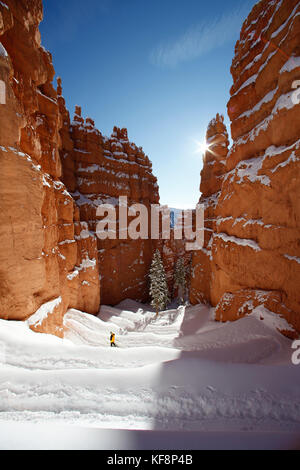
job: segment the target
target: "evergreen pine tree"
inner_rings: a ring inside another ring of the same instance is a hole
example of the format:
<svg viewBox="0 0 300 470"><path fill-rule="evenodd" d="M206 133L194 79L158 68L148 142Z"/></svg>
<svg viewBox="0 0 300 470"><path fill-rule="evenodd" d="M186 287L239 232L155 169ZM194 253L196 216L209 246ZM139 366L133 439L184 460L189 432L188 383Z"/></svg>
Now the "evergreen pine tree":
<svg viewBox="0 0 300 470"><path fill-rule="evenodd" d="M186 274L187 276L186 269L184 264L184 260L181 258L179 258L176 263L174 277L174 289L178 288L178 292L179 302L183 303L184 301L185 294L186 290Z"/></svg>
<svg viewBox="0 0 300 470"><path fill-rule="evenodd" d="M159 249L154 254L151 266L149 275L150 281L150 288L151 306L155 308L157 317L160 310L164 310L167 306L170 301L169 296L169 292L166 277L166 275Z"/></svg>

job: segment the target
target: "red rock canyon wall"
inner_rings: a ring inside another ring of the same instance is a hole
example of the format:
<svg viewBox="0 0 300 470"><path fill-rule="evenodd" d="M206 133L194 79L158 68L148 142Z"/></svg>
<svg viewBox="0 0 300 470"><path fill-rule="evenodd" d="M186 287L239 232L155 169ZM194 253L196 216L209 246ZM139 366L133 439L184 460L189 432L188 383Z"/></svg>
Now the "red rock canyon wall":
<svg viewBox="0 0 300 470"><path fill-rule="evenodd" d="M58 90L60 107L64 120L64 125L61 131L62 141L61 158L63 166L63 180L71 193L79 208L81 220L85 221L90 232L96 234L97 223L102 217L97 217L97 207L101 204L109 204L116 207L117 221L119 217L119 196L126 196L128 207L138 203L146 206L149 216L149 228L150 225L151 204L159 204L159 198L157 180L152 173L152 164L141 148L129 141L126 129L114 128L113 134L108 138L104 136L95 127L93 120L89 118L85 119L81 116L81 108L77 107L73 122L71 124L61 93L61 84L59 80ZM101 282L101 303L114 305L127 298L132 298L143 302L148 300L148 274L156 242L149 239L145 240L141 239L133 240L129 238L120 240L118 236L115 240L101 240L97 237L97 244ZM129 216L128 223L133 219Z"/></svg>
<svg viewBox="0 0 300 470"><path fill-rule="evenodd" d="M26 319L39 309L39 313L31 323L31 327L37 331L53 333L59 336L63 335L63 316L68 307L80 308L90 313L98 313L100 292L96 240L80 220L79 210L60 179L62 169L60 157L62 117L59 108L56 91L52 85L54 74L51 56L41 45L39 24L42 19L42 2L38 0L25 1L9 0L0 3L0 78L5 84L6 104L0 104L0 149L1 171L0 179L1 207L0 293L1 297L1 318L19 320Z"/></svg>
<svg viewBox="0 0 300 470"><path fill-rule="evenodd" d="M0 3L0 83L5 83L5 104L0 104L0 161L1 230L0 271L1 318L23 320L31 317L30 323L33 330L63 335L63 315L70 306L94 314L99 310L101 281L101 303L115 304L128 297L143 301L148 297L148 271L154 248L159 247L162 251L171 291L174 264L178 255L187 257L182 244L172 239L166 242L146 240L101 240L95 236L97 221L96 210L99 203L109 203L115 205L119 216L118 196L127 196L129 205L142 202L150 211L150 205L159 203L157 180L152 173L152 165L142 149L129 141L126 129L115 128L110 138L103 136L90 118L84 119L78 106L72 123L63 98L61 80L56 91L52 85L54 74L51 56L41 45L39 27L43 12L41 0L8 0ZM260 1L253 9L243 26L232 66L233 85L228 106L233 144L229 152L228 134L222 116L218 115L209 125L207 135L210 150L206 152L202 174L200 202L205 205L205 246L193 255L191 279L191 303L209 302L216 307L216 318L222 321L235 320L249 313L259 304L264 304L269 310L282 315L300 332L300 298L299 293L300 271L300 213L299 164L300 106L294 83L300 79L300 3L295 0Z"/></svg>
<svg viewBox="0 0 300 470"><path fill-rule="evenodd" d="M201 186L203 202L207 205L206 228L206 244L205 249L193 256L192 303L205 299L216 307L216 318L222 321L235 320L251 312L256 305L264 304L269 310L283 315L296 329L300 331L300 176L300 105L295 92L295 81L300 79L300 4L298 0L274 0L258 2L243 25L240 38L237 43L232 67L233 85L228 106L233 144L224 162L225 168L218 163L217 174L210 167L217 168L214 159L219 159L219 151L210 157L207 153L202 174L203 180ZM220 187L215 178L223 174ZM212 181L207 185L207 177L212 173Z"/></svg>
<svg viewBox="0 0 300 470"><path fill-rule="evenodd" d="M98 312L100 300L99 255L103 288L103 300L112 303L131 296L143 299L146 294L145 274L152 255L151 244L140 241L115 245L98 245L94 232L93 194L111 200L120 194L129 196L130 201L158 202L158 187L151 171L151 163L141 150L128 141L126 131L116 130L110 139L103 138L90 119L85 122L77 115L71 125L59 84L57 93L52 84L54 73L51 56L41 45L39 26L43 13L41 0L0 2L0 80L5 83L5 93L6 103L0 105L0 149L1 171L0 177L1 213L0 287L1 303L0 318L23 320L38 312L30 321L31 327L37 331L63 335L63 315L70 306L94 314ZM66 188L75 193L73 198ZM90 170L98 164L97 171ZM64 172L62 177L62 159Z"/></svg>
<svg viewBox="0 0 300 470"><path fill-rule="evenodd" d="M209 124L206 137L207 142L210 146L209 151L205 152L203 163L203 169L201 173L201 181L200 190L202 195L199 201L204 207L204 221L205 225L204 236L204 245L202 249L193 253L192 260L191 286L190 291L190 299L193 304L211 302L213 285L212 280L212 271L213 260L212 253L213 235L216 230L216 221L217 217L216 212L217 203L221 192L223 177L226 171L226 160L229 144L228 135L223 116L218 115Z"/></svg>

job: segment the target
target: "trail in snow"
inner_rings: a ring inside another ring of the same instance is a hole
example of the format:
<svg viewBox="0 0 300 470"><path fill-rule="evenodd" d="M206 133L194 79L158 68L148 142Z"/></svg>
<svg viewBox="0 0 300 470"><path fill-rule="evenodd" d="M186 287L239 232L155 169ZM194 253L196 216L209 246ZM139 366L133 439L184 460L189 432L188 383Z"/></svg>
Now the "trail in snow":
<svg viewBox="0 0 300 470"><path fill-rule="evenodd" d="M276 331L276 325L282 328L282 320L261 307L250 316L234 323L220 324L213 320L213 310L203 305L166 311L157 318L150 308L132 301L125 301L115 308L103 306L98 318L72 309L65 315L66 340L31 332L25 323L0 321L0 340L3 363L0 368L0 429L7 421L39 423L46 421L114 429L126 429L184 431L255 431L300 432L300 375L291 363L291 342ZM109 342L110 331L114 331L119 348L111 350Z"/></svg>

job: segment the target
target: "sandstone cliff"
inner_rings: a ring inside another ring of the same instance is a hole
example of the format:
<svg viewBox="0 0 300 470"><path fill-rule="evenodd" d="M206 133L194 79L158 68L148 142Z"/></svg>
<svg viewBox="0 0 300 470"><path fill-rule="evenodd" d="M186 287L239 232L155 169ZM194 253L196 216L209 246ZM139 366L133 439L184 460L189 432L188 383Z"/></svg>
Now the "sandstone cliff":
<svg viewBox="0 0 300 470"><path fill-rule="evenodd" d="M99 311L101 279L101 303L116 304L127 297L146 302L148 295L148 271L154 247L161 248L171 292L174 264L179 255L189 259L184 249L184 241L130 240L101 240L95 236L97 221L96 209L100 203L115 205L119 217L118 196L127 196L129 208L134 203L144 203L150 214L150 205L159 203L157 180L152 173L152 165L142 149L129 141L126 129L115 128L111 137L104 137L90 118L84 119L78 106L72 122L62 94L62 85L59 79L56 91L52 85L54 74L51 56L41 45L39 26L42 16L42 0L8 0L0 3L0 159L1 163L0 186L1 210L0 287L1 305L0 318L22 320L30 318L31 329L63 336L63 315L70 306L94 314ZM218 115L209 125L207 135L209 149L206 153L202 174L200 203L205 205L205 243L203 249L193 254L191 289L191 303L209 302L216 307L216 318L222 321L235 320L251 312L258 305L263 304L271 311L282 315L300 332L300 298L299 293L300 271L300 191L299 187L300 167L300 94L298 89L300 77L300 5L298 0L261 0L253 9L243 26L232 66L233 85L228 107L233 145L228 152L228 134L222 117Z"/></svg>
<svg viewBox="0 0 300 470"><path fill-rule="evenodd" d="M128 207L137 203L144 204L151 215L150 205L159 203L159 198L157 180L152 173L152 164L141 148L129 141L126 129L114 128L113 134L109 138L102 135L100 131L95 128L94 122L91 118L84 119L81 115L81 108L77 107L73 122L69 123L69 118L66 113L63 99L59 97L61 112L65 116L64 125L61 131L62 141L61 157L63 166L63 180L71 193L80 211L80 218L86 222L90 232L95 234L98 220L97 209L100 204L110 204L116 208L117 220L119 216L119 196L127 197ZM101 303L114 305L127 298L143 301L148 300L148 273L152 258L153 246L151 239L144 240L120 239L118 235L116 240L101 240L97 238L98 253L101 282ZM59 80L58 93L61 94L61 84Z"/></svg>
<svg viewBox="0 0 300 470"><path fill-rule="evenodd" d="M5 104L0 104L0 150L1 172L0 178L1 210L0 288L1 304L0 318L24 320L46 304L31 326L38 331L45 331L63 336L62 319L67 308L72 306L94 314L98 311L100 292L96 240L81 222L79 212L72 198L61 181L60 132L62 121L55 90L52 85L54 73L50 54L41 46L39 24L42 19L42 2L38 0L25 1L15 0L0 1L0 80L5 83Z"/></svg>
<svg viewBox="0 0 300 470"><path fill-rule="evenodd" d="M213 213L213 219L217 219L212 233L210 267L200 261L199 271L206 269L212 274L207 284L203 283L203 275L195 273L193 303L202 295L216 307L216 318L221 321L235 320L252 311L257 305L264 304L269 310L282 315L300 332L300 297L299 293L300 271L300 188L299 184L300 172L300 106L295 89L295 81L300 79L300 5L298 0L260 1L253 9L243 26L240 39L237 44L231 71L234 82L228 107L233 145L226 159L225 173ZM201 254L196 254L194 262L196 266ZM204 196L210 193L204 188ZM204 174L210 170L205 166Z"/></svg>
<svg viewBox="0 0 300 470"><path fill-rule="evenodd" d="M30 318L31 329L63 336L63 315L70 306L92 314L99 313L101 279L101 303L115 304L126 298L142 301L148 300L148 273L154 247L158 246L163 250L163 242L147 240L100 240L95 236L97 221L96 210L100 203L113 204L119 213L118 196L127 196L129 208L134 203L143 203L151 214L150 205L159 203L158 184L152 173L152 164L141 148L129 141L126 129L115 128L110 138L103 136L90 117L84 120L78 106L72 123L62 93L62 84L59 78L56 91L52 85L54 74L51 55L41 45L39 26L43 13L41 0L22 1L9 0L0 3L0 84L5 86L5 104L0 104L1 214L0 290L2 303L1 318L21 320ZM181 253L178 244L172 243L172 258L165 260L170 279L176 257Z"/></svg>
<svg viewBox="0 0 300 470"><path fill-rule="evenodd" d="M202 195L198 203L203 205L205 210L204 215L204 245L202 249L193 253L192 262L192 269L190 295L190 299L193 304L211 302L212 291L213 285L212 281L213 263L212 251L213 235L216 230L216 209L221 190L223 178L226 171L226 159L228 152L228 135L223 116L218 115L210 123L208 127L206 138L209 148L205 153L203 163L203 169L201 173L201 181L200 190Z"/></svg>

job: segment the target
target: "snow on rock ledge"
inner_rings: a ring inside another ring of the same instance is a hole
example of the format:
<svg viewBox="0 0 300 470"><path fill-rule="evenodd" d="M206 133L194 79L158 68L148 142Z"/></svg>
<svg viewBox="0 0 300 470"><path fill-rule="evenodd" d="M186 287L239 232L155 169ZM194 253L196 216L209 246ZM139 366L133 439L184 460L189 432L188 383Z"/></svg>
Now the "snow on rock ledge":
<svg viewBox="0 0 300 470"><path fill-rule="evenodd" d="M62 144L61 157L63 168L63 181L74 198L79 209L81 222L84 226L79 235L82 243L91 236L95 236L97 221L97 207L101 204L113 204L116 209L118 220L119 203L118 196L127 196L129 206L136 203L142 203L150 210L150 204L157 204L159 200L157 180L152 172L152 164L141 148L129 141L127 129L120 129L115 127L111 137L106 137L96 128L92 119L82 117L81 107L76 106L74 119L71 123L69 114L66 109L65 101L61 95L62 88L59 80L58 85L58 100L61 113L64 117L64 125L61 131ZM137 300L147 301L148 297L148 289L147 276L153 253L155 247L151 240L101 240L97 238L97 253L93 256L89 255L90 263L82 260L81 269L87 269L98 263L101 280L101 304L114 305L128 297Z"/></svg>
<svg viewBox="0 0 300 470"><path fill-rule="evenodd" d="M203 249L193 253L192 262L192 269L190 299L193 304L201 302L211 302L212 247L213 235L217 217L216 213L216 209L221 192L222 183L226 170L225 162L228 151L229 142L227 129L224 123L224 117L218 114L209 124L206 137L209 147L204 156L204 160L203 169L201 173L201 190L202 194L199 203L204 205L205 211L205 221L204 244Z"/></svg>
<svg viewBox="0 0 300 470"><path fill-rule="evenodd" d="M218 304L215 313L215 319L222 322L235 321L248 315L259 311L259 307L263 307L269 314L268 319L273 321L275 329L291 339L295 339L299 337L296 331L285 319L288 315L290 313L283 303L283 295L276 291L271 291L253 290L249 289L231 293L225 293ZM266 320L265 316L261 315L259 320Z"/></svg>
<svg viewBox="0 0 300 470"><path fill-rule="evenodd" d="M299 142L300 124L300 104L297 99L299 92L294 86L300 79L299 43L300 25L300 4L298 0L263 0L255 5L245 22L235 49L235 55L231 69L233 85L228 106L233 144L232 148L224 158L224 171L219 189L215 204L206 217L206 223L210 230L207 247L212 254L208 263L208 257L202 260L199 252L194 255L194 271L191 302L196 303L203 298L216 308L216 318L222 321L235 320L252 311L253 307L267 303L267 309L282 316L300 333L300 299L299 294L300 272L300 253L299 249L300 227L300 146ZM205 160L202 174L201 191L206 198L212 194L205 189L216 184L216 178L212 174L208 182L206 176L212 167ZM256 292L266 291L267 301Z"/></svg>
<svg viewBox="0 0 300 470"><path fill-rule="evenodd" d="M6 50L0 41L0 56L4 57L8 57L8 54Z"/></svg>
<svg viewBox="0 0 300 470"><path fill-rule="evenodd" d="M32 331L40 333L52 334L59 337L63 337L63 321L64 311L63 307L62 296L55 299L44 304L39 308L35 314L30 317L27 321L27 323Z"/></svg>

